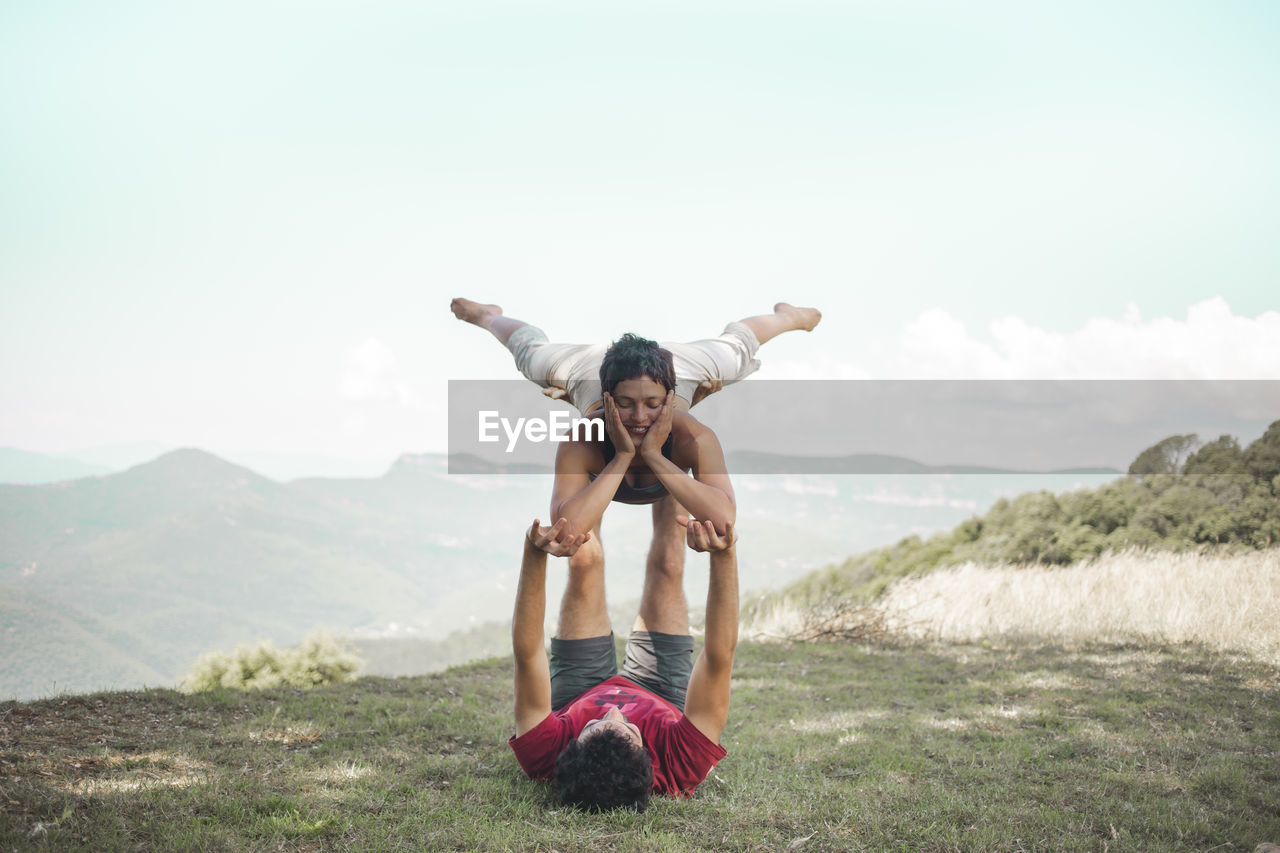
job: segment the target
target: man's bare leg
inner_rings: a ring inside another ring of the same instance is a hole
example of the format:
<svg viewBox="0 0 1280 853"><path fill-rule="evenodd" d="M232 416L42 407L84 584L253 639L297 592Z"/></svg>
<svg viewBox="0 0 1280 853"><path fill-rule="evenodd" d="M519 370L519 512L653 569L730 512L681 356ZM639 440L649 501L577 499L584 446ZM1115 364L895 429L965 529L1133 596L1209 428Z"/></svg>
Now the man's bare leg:
<svg viewBox="0 0 1280 853"><path fill-rule="evenodd" d="M608 614L604 578L604 555L598 527L592 531L592 537L569 559L568 580L562 600L556 637L564 640L581 639L610 635L612 629Z"/></svg>
<svg viewBox="0 0 1280 853"><path fill-rule="evenodd" d="M505 346L512 333L528 323L504 316L501 307L495 304L482 304L463 298L454 298L451 302L451 309L457 318L487 330Z"/></svg>
<svg viewBox="0 0 1280 853"><path fill-rule="evenodd" d="M761 345L782 333L795 330L811 331L821 320L821 312L814 308L797 307L785 302L779 302L774 305L774 313L745 318L740 321L752 330Z"/></svg>
<svg viewBox="0 0 1280 853"><path fill-rule="evenodd" d="M670 634L689 634L688 606L683 587L686 530L675 521L676 514L688 514L674 498L668 495L653 505L653 536L646 566L646 573L640 609L632 630L651 631Z"/></svg>

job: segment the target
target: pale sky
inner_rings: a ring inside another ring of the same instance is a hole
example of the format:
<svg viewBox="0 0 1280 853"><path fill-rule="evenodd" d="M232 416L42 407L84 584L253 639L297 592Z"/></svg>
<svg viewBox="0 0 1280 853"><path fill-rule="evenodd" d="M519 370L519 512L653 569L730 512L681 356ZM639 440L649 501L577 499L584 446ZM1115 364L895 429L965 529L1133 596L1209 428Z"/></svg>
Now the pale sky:
<svg viewBox="0 0 1280 853"><path fill-rule="evenodd" d="M780 299L822 307L826 319L813 335L787 335L766 347L760 377L965 376L1280 378L1280 209L1280 14L1272 2L760 2L592 4L326 2L102 3L8 1L0 14L0 445L50 452L144 440L230 451L305 451L357 458L444 449L444 388L448 378L513 378L510 356L482 332L454 321L446 306L454 294L495 301L561 340L604 341L630 330L665 340L703 337Z"/></svg>

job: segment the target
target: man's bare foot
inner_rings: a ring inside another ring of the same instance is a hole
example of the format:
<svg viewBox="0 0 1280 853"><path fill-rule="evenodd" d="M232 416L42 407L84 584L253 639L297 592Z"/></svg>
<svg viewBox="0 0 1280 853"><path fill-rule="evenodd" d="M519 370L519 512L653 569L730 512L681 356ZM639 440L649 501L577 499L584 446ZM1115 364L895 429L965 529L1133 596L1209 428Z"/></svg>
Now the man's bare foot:
<svg viewBox="0 0 1280 853"><path fill-rule="evenodd" d="M458 319L483 327L487 327L486 320L490 316L503 314L501 307L495 304L482 304L463 298L454 298L451 302L451 310Z"/></svg>
<svg viewBox="0 0 1280 853"><path fill-rule="evenodd" d="M785 302L779 302L774 305L774 313L785 317L793 324L794 328L811 332L821 320L821 312L814 308L797 307Z"/></svg>

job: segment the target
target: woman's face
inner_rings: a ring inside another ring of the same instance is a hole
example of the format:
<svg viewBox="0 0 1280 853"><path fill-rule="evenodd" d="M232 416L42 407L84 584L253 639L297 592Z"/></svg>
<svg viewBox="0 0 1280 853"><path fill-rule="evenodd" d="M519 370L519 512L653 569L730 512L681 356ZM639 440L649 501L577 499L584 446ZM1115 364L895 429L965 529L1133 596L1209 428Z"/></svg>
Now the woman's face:
<svg viewBox="0 0 1280 853"><path fill-rule="evenodd" d="M666 399L667 392L663 385L646 376L620 381L611 392L621 420L635 443L641 441L648 429L656 420Z"/></svg>

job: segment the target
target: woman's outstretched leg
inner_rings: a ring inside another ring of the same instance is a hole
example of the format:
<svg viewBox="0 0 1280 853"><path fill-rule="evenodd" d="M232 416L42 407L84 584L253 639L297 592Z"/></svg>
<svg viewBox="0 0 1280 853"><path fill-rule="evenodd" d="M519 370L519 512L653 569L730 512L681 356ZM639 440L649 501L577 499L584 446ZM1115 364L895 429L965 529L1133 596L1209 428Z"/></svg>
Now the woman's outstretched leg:
<svg viewBox="0 0 1280 853"><path fill-rule="evenodd" d="M543 388L543 393L555 399L565 399L585 414L599 406L598 370L605 346L550 344L542 331L523 321L505 316L500 306L455 297L450 307L457 318L487 330L511 351L522 374ZM683 410L754 371L760 365L753 357L758 346L785 332L796 330L810 331L820 322L821 314L817 309L797 307L785 302L775 304L773 313L749 317L728 326L720 337L687 344L663 344L674 353L677 378L677 407Z"/></svg>
<svg viewBox="0 0 1280 853"><path fill-rule="evenodd" d="M549 344L545 334L539 329L524 321L505 316L500 305L479 303L463 298L454 298L451 302L451 310L457 318L487 330L512 353L518 370L526 377L541 387L544 395L554 399L566 399L581 410L570 396L573 375L569 369L580 360L573 357L590 348L579 345ZM556 374L551 371L559 364L565 368Z"/></svg>
<svg viewBox="0 0 1280 853"><path fill-rule="evenodd" d="M748 317L728 325L721 336L687 345L666 345L677 352L677 369L678 401L686 395L692 405L721 390L726 384L738 381L760 367L755 355L760 346L782 333L797 330L811 331L821 321L821 312L814 308L797 307L785 302L775 303L774 313ZM682 365L686 374L695 378L697 384L682 386L680 381Z"/></svg>
<svg viewBox="0 0 1280 853"><path fill-rule="evenodd" d="M482 304L463 298L454 298L451 302L451 309L457 318L487 330L505 346L511 335L518 329L529 324L522 321L504 316L501 307L495 304Z"/></svg>
<svg viewBox="0 0 1280 853"><path fill-rule="evenodd" d="M785 302L780 302L775 304L773 313L745 318L739 321L752 330L761 345L782 333L795 330L811 331L821 320L821 312L814 308L797 307Z"/></svg>

